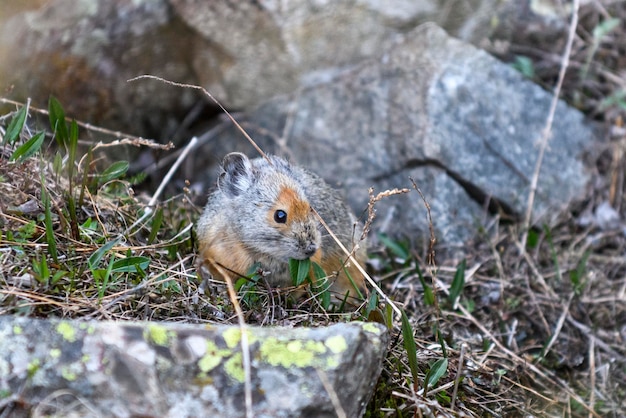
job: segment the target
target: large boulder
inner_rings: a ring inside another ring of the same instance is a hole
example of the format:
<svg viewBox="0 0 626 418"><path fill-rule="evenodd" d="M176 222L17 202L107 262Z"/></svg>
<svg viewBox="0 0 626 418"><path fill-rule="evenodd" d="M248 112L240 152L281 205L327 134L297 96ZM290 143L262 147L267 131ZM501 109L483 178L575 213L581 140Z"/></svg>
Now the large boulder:
<svg viewBox="0 0 626 418"><path fill-rule="evenodd" d="M408 178L413 178L429 202L438 240L450 244L461 244L481 230L491 216L499 215L508 220L519 220L525 212L538 150L552 96L511 68L471 45L450 37L438 27L429 23L412 32L380 55L328 81L292 94L268 100L241 120L265 151L290 155L293 161L310 168L341 189L357 213L364 211L368 200L368 188L372 186L378 191L400 187L413 187ZM533 210L535 222L550 222L550 216L578 196L590 178L582 160L585 150L598 140L594 130L581 113L559 101L548 148L539 177L539 185ZM419 196L415 193L383 200L378 204L375 230L413 237L428 237L428 226L425 208ZM227 152L238 150L253 154L253 150L237 130L233 128L207 143L202 154L220 157ZM208 176L214 182L215 171Z"/></svg>

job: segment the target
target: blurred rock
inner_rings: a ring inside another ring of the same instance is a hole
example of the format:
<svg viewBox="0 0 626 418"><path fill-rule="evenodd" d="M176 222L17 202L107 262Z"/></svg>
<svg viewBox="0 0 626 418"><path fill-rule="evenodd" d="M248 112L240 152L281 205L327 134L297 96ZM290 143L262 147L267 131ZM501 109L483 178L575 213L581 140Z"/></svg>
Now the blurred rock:
<svg viewBox="0 0 626 418"><path fill-rule="evenodd" d="M0 14L0 88L6 96L19 100L32 97L34 106L46 108L49 95L55 95L64 106L67 114L80 120L139 135L146 135L173 129L182 118L181 110L191 107L198 98L197 93L150 80L127 83L128 79L144 74L158 75L175 81L192 83L196 81L190 64L192 60L190 45L201 40L178 20L166 0L113 0L97 2L89 0L53 0L33 10L6 10Z"/></svg>
<svg viewBox="0 0 626 418"><path fill-rule="evenodd" d="M319 80L326 80L345 68L386 50L397 35L406 33L423 22L434 21L454 34L471 41L477 41L488 35L490 28L489 22L503 2L492 0L454 1L420 0L400 0L390 1L352 0L337 2L313 0L292 0L288 2L209 2L197 0L170 0L184 21L200 33L212 46L194 52L196 68L202 85L216 94L229 106L244 108L254 105L278 94L288 93Z"/></svg>
<svg viewBox="0 0 626 418"><path fill-rule="evenodd" d="M278 94L289 93L301 87L333 76L347 68L386 50L396 36L406 33L424 21L434 21L461 38L476 42L488 35L491 29L489 23L504 2L496 0L396 0L389 2L366 0L328 2L316 0L216 2L188 0L109 0L96 2L88 0L52 0L47 2L30 0L26 2L0 2L0 91L11 98L24 101L30 96L36 106L45 107L50 93L58 97L69 115L84 121L137 135L169 139L195 102L202 99L197 91L168 86L153 80L144 80L128 83L128 79L144 74L152 74L174 81L205 86L228 107L247 109Z"/></svg>
<svg viewBox="0 0 626 418"><path fill-rule="evenodd" d="M538 151L552 95L526 79L513 69L470 45L447 36L442 29L430 24L418 28L379 56L329 81L291 95L271 99L240 120L265 151L288 155L296 162L310 168L341 189L358 215L366 209L369 187L373 186L377 192L393 188L412 187L409 177L414 179L430 204L438 241L450 244L461 244L480 232L496 214L504 220L517 221L524 214ZM582 162L583 152L597 141L595 132L580 112L560 102L557 108L548 149L543 161L533 213L536 223L550 222L551 216L581 194L590 177ZM424 205L417 193L382 200L377 206L377 219L373 230L427 240L429 229ZM240 150L252 155L256 154L238 131L232 129L208 143L199 155L208 155L218 160L229 151ZM209 184L214 184L216 175L215 170L209 174Z"/></svg>
<svg viewBox="0 0 626 418"><path fill-rule="evenodd" d="M5 416L68 416L245 417L244 372L242 363L240 326L194 325L169 323L94 321L90 322L31 319L4 315L0 319L0 385L3 391L2 407ZM385 328L379 324L353 322L317 328L247 327L251 362L252 410L255 417L336 416L328 391L333 390L346 415L350 417L362 416L380 372L389 337Z"/></svg>

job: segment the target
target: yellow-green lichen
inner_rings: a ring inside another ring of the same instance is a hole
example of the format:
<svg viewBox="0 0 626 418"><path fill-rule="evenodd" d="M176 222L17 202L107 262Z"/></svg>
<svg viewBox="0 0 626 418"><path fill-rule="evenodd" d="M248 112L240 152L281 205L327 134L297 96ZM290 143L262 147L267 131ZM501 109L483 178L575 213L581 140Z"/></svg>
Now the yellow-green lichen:
<svg viewBox="0 0 626 418"><path fill-rule="evenodd" d="M167 346L169 341L169 337L168 332L166 328L160 325L154 324L150 324L147 329L148 335L149 340L160 346Z"/></svg>
<svg viewBox="0 0 626 418"><path fill-rule="evenodd" d="M212 370L220 364L224 358L229 356L233 353L227 349L219 349L215 343L211 340L207 340L206 343L207 344L206 351L202 358L198 362L198 366L202 372L206 373Z"/></svg>
<svg viewBox="0 0 626 418"><path fill-rule="evenodd" d="M84 354L81 358L81 362L84 364L88 362L89 362L90 358L91 357L87 354Z"/></svg>
<svg viewBox="0 0 626 418"><path fill-rule="evenodd" d="M61 370L61 376L68 381L72 381L76 380L77 376L75 372L68 366L69 367L63 367Z"/></svg>
<svg viewBox="0 0 626 418"><path fill-rule="evenodd" d="M18 326L19 325L14 325L13 328L13 332L15 335L19 335L22 334L23 330L22 327Z"/></svg>
<svg viewBox="0 0 626 418"><path fill-rule="evenodd" d="M89 323L80 323L79 325L79 329L84 330L86 330L87 334L91 335L92 334L95 332L95 327L93 324Z"/></svg>
<svg viewBox="0 0 626 418"><path fill-rule="evenodd" d="M66 322L61 322L57 325L56 330L65 340L69 342L73 342L76 341L76 331L72 325L70 323Z"/></svg>
<svg viewBox="0 0 626 418"><path fill-rule="evenodd" d="M28 364L26 369L27 371L28 376L31 377L39 370L41 363L39 359L35 358Z"/></svg>
<svg viewBox="0 0 626 418"><path fill-rule="evenodd" d="M238 345L241 339L241 330L237 328L227 328L222 334L222 336L226 344L229 348L233 348Z"/></svg>
<svg viewBox="0 0 626 418"><path fill-rule="evenodd" d="M275 366L280 366L287 368L294 366L301 367L313 366L320 362L317 355L326 353L326 348L321 342L311 341L304 342L295 340L287 342L279 340L275 338L269 338L262 342L259 348L259 352L261 360Z"/></svg>
<svg viewBox="0 0 626 418"><path fill-rule="evenodd" d="M234 348L240 344L241 338L241 329L237 328L228 328L222 333L222 337L229 348ZM253 344L256 340L249 332L245 332L248 338L248 343L249 345Z"/></svg>
<svg viewBox="0 0 626 418"><path fill-rule="evenodd" d="M61 350L57 348L52 348L49 353L51 358L56 359L60 357L61 355Z"/></svg>
<svg viewBox="0 0 626 418"><path fill-rule="evenodd" d="M224 370L228 376L229 376L234 380L240 383L244 383L245 377L242 360L242 354L240 353L236 353L224 363Z"/></svg>
<svg viewBox="0 0 626 418"><path fill-rule="evenodd" d="M381 328L380 328L373 323L369 322L370 323L365 323L362 325L362 329L367 332L369 332L379 336L380 334L381 336Z"/></svg>
<svg viewBox="0 0 626 418"><path fill-rule="evenodd" d="M335 335L337 336L330 337L326 340L325 345L329 348L332 353L337 354L344 352L348 348L347 343L344 337L340 335Z"/></svg>

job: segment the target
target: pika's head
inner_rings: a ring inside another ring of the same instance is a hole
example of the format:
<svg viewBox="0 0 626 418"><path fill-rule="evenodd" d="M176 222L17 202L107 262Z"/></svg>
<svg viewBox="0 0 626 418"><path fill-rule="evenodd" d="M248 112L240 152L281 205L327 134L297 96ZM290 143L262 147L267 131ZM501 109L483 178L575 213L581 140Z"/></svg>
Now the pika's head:
<svg viewBox="0 0 626 418"><path fill-rule="evenodd" d="M251 160L241 153L231 153L225 157L222 166L223 170L218 179L218 187L226 197L233 222L232 226L241 238L243 244L251 251L274 258L286 261L290 258L305 259L312 257L320 250L321 243L320 225L300 184L295 180L288 162L278 157L270 157L270 162L262 158Z"/></svg>

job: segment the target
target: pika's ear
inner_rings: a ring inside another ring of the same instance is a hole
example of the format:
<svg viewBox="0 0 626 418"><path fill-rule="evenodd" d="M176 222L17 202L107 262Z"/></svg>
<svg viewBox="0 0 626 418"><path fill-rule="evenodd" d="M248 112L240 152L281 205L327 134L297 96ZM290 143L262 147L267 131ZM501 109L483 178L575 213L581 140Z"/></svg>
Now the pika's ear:
<svg viewBox="0 0 626 418"><path fill-rule="evenodd" d="M225 156L222 163L223 172L220 175L217 182L219 189L229 197L234 197L239 195L244 192L253 184L254 174L252 165L248 157L241 153L233 152Z"/></svg>

